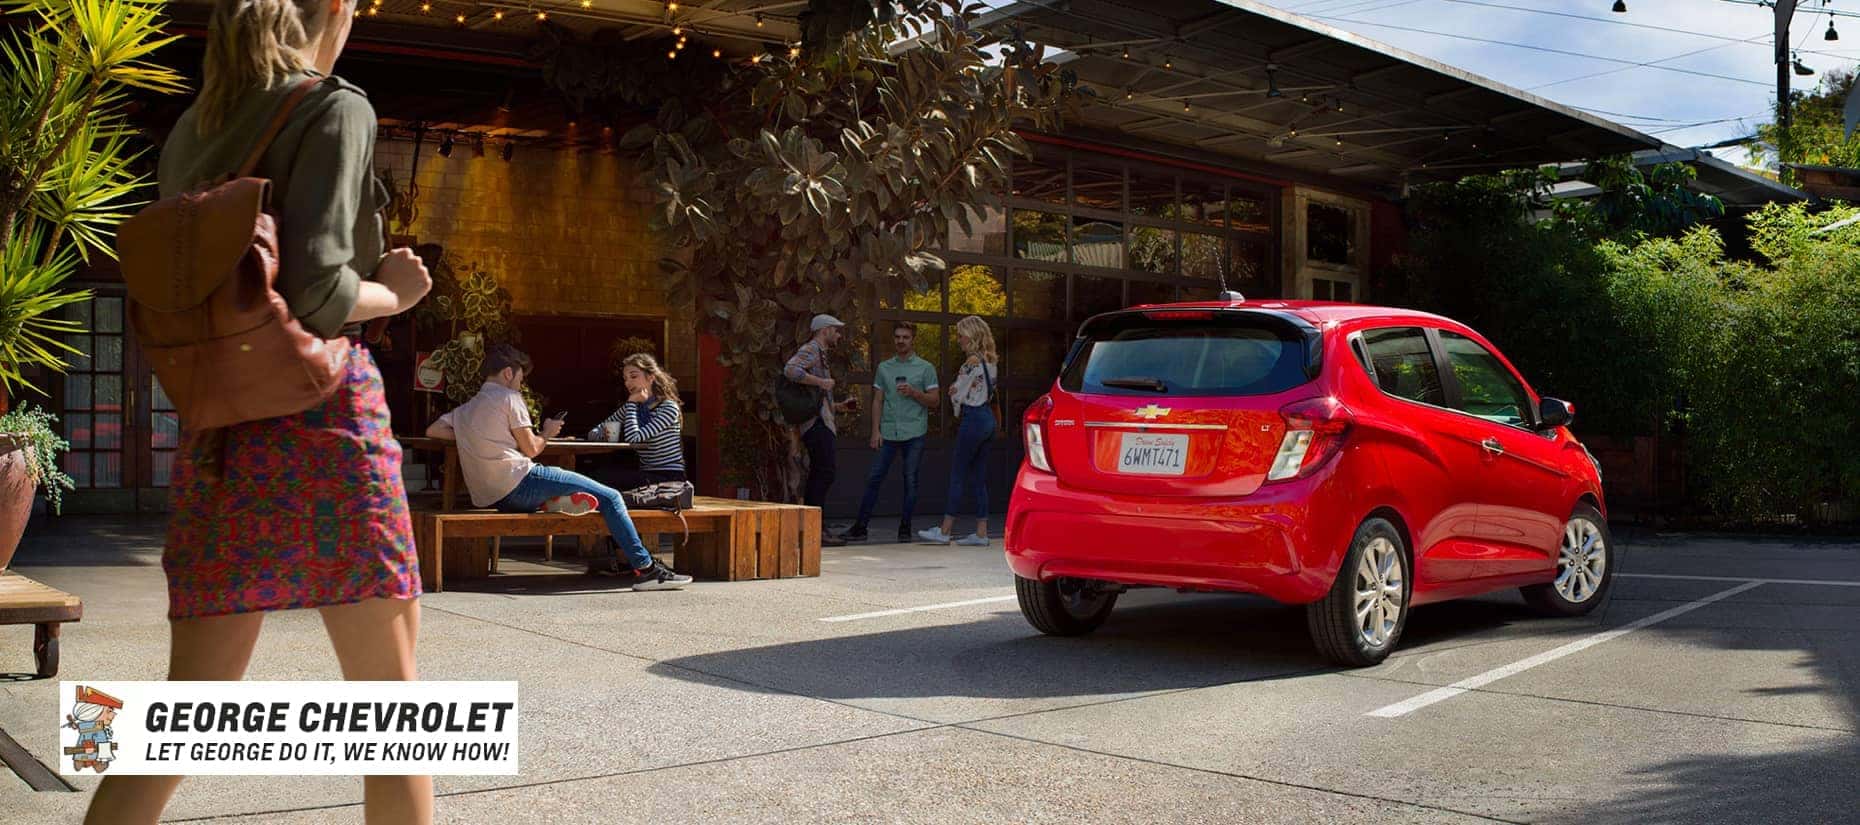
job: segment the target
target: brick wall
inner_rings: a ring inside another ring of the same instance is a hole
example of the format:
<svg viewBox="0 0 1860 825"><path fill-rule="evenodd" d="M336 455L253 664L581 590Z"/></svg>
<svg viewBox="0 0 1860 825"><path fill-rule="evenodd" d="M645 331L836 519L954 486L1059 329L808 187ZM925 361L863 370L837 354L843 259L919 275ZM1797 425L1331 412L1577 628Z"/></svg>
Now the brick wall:
<svg viewBox="0 0 1860 825"><path fill-rule="evenodd" d="M480 159L470 144L459 143L448 158L439 156L431 139L423 144L418 165L419 213L412 230L421 242L438 242L465 259L484 262L510 292L516 314L622 315L667 317L669 325L665 367L683 384L695 385L698 367L692 308L667 306L656 262L663 256L647 227L652 195L639 184L632 160L607 154L518 147L511 161L502 160L496 143ZM376 164L403 186L413 168L413 142L387 139L377 146Z"/></svg>

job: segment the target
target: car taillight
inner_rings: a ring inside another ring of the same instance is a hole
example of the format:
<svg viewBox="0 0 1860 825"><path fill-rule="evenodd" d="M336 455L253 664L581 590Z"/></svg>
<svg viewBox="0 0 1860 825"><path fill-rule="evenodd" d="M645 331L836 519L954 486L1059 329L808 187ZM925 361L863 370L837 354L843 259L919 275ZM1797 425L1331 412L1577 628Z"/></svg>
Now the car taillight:
<svg viewBox="0 0 1860 825"><path fill-rule="evenodd" d="M1044 443L1044 429L1054 405L1050 395L1044 395L1028 407L1023 420L1027 462L1035 469L1049 473L1053 472Z"/></svg>
<svg viewBox="0 0 1860 825"><path fill-rule="evenodd" d="M1267 475L1267 481L1277 481L1305 476L1318 469L1341 449L1351 422L1350 411L1333 397L1326 396L1292 403L1279 410L1286 423L1286 431L1273 464Z"/></svg>

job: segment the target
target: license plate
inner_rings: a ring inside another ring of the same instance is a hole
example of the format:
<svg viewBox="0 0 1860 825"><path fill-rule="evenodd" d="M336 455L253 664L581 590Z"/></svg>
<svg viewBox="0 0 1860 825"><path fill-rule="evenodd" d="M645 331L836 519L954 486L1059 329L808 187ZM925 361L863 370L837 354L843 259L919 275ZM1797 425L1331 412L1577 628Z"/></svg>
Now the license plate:
<svg viewBox="0 0 1860 825"><path fill-rule="evenodd" d="M1126 433L1121 436L1118 467L1119 473L1154 475L1183 475L1185 471L1188 435L1170 435Z"/></svg>

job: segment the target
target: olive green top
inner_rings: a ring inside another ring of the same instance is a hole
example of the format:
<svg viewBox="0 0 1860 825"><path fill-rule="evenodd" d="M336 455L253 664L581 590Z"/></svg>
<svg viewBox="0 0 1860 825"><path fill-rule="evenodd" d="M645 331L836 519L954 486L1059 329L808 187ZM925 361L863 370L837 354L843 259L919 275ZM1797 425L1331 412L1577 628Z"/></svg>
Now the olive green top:
<svg viewBox="0 0 1860 825"><path fill-rule="evenodd" d="M307 329L326 338L338 335L357 300L360 280L372 276L383 255L385 243L379 211L387 202L372 171L376 129L376 115L364 92L335 76L325 78L299 103L252 174L272 181L271 203L279 218L279 270L275 288ZM161 151L158 175L161 196L166 198L233 173L266 128L286 95L306 74L272 88L253 91L228 113L222 128L206 136L197 130L198 102L182 115Z"/></svg>

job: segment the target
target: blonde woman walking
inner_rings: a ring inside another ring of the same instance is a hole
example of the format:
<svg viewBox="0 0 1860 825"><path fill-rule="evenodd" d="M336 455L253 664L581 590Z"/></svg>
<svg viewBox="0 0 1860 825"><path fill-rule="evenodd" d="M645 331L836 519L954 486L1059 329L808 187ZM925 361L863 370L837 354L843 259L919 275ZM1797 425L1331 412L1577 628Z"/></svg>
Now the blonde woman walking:
<svg viewBox="0 0 1860 825"><path fill-rule="evenodd" d="M944 517L941 526L918 532L918 538L924 543L945 545L952 542L961 546L988 547L987 449L999 426L992 407L998 377L996 344L990 328L980 317L971 315L958 322L955 328L958 342L966 357L950 387L949 398L959 419L957 439ZM977 522L975 532L960 539L950 536L965 488L973 496Z"/></svg>
<svg viewBox="0 0 1860 825"><path fill-rule="evenodd" d="M224 427L222 453L210 439L187 439L175 464L170 521L162 560L168 583L171 629L169 680L242 680L266 612L317 607L347 680L414 681L420 580L401 472L401 448L392 435L381 374L360 339L362 322L410 310L432 286L422 262L408 249L385 250L372 165L376 117L364 93L329 73L348 41L356 0L217 0L211 13L202 92L179 121L161 152L158 177L165 198L234 172L293 94L303 95L259 161L255 175L272 180L271 201L279 220L277 290L306 329L328 338L356 339L342 383L324 403L298 414ZM85 822L106 825L156 824L181 778L173 776L109 776L94 796ZM370 825L431 823L433 794L429 776L369 776L363 780L365 818ZM202 469L223 454L217 474Z"/></svg>

